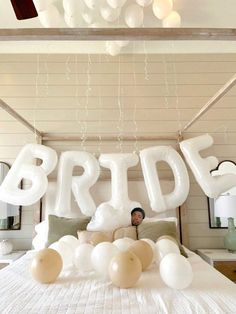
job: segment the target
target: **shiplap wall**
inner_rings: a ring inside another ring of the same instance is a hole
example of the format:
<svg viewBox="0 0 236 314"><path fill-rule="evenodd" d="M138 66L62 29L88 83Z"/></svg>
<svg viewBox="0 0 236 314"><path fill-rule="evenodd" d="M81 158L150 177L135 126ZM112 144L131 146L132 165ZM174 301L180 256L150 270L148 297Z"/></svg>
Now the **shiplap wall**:
<svg viewBox="0 0 236 314"><path fill-rule="evenodd" d="M115 57L103 55L27 55L0 55L0 97L15 110L42 132L58 135L77 135L85 139L81 142L44 142L58 152L70 150L85 150L96 154L112 152L131 152L155 145L171 145L176 149L178 145L173 141L135 141L136 136L176 135L177 130L188 122L215 92L233 76L236 71L236 54L156 54L122 55ZM227 159L236 160L236 88L233 89L183 135L185 139L209 132L214 138L214 146L203 153L203 157L213 153L220 160ZM208 224L207 199L194 179L189 169L191 184L190 193L186 203L188 211L189 231L189 244L191 249L201 248L222 247L225 230L217 230L209 229ZM11 164L24 144L36 141L35 136L1 109L0 114L0 160ZM21 231L0 231L0 238L12 238L16 248L29 248L33 231L34 212L38 211L38 205L23 208ZM99 140L95 142L86 142L86 135L112 135L116 137L114 142ZM157 167L161 178L171 178L172 174L164 162ZM139 166L130 169L129 178L143 178ZM134 142L122 142L122 135L133 136ZM109 178L109 172L103 169L101 178ZM50 177L55 179L56 171Z"/></svg>

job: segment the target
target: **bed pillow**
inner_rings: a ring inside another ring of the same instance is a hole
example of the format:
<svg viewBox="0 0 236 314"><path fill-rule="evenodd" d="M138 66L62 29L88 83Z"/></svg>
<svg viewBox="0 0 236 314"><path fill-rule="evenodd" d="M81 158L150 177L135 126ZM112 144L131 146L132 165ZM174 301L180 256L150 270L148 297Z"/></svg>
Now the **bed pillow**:
<svg viewBox="0 0 236 314"><path fill-rule="evenodd" d="M113 240L113 232L92 231L82 230L84 231L78 230L77 233L79 241L80 244L87 243L91 243L89 244L95 245L101 242L112 242Z"/></svg>
<svg viewBox="0 0 236 314"><path fill-rule="evenodd" d="M126 237L130 238L134 240L137 240L137 231L136 226L130 226L126 227L122 227L115 230L113 234L113 240L115 240Z"/></svg>
<svg viewBox="0 0 236 314"><path fill-rule="evenodd" d="M155 222L160 221L164 221L175 222L176 226L178 225L178 221L177 217L172 217L160 218L160 216L155 216L153 217L147 217L141 222L144 223Z"/></svg>
<svg viewBox="0 0 236 314"><path fill-rule="evenodd" d="M61 217L54 215L49 215L48 218L48 231L47 246L57 241L63 236L68 235L72 235L76 237L77 237L77 230L85 230L91 218L90 217L70 218Z"/></svg>
<svg viewBox="0 0 236 314"><path fill-rule="evenodd" d="M173 221L158 221L154 222L150 222L142 223L137 227L137 231L138 239L142 239L146 238L150 239L155 242L161 237L165 236L169 236L175 239L178 244L180 251L183 256L187 257L187 253L185 251L183 247L180 243L177 236L177 232L176 223Z"/></svg>

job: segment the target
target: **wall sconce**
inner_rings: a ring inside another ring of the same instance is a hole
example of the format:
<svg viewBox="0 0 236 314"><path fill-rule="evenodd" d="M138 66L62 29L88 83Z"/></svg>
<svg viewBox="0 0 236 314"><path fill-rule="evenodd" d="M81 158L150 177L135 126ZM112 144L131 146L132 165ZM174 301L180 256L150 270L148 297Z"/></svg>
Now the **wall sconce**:
<svg viewBox="0 0 236 314"><path fill-rule="evenodd" d="M229 252L236 253L236 232L234 222L234 218L236 218L236 195L223 195L219 197L218 197L215 202L215 216L218 217L227 217L228 219L228 231L224 238L224 243L225 247Z"/></svg>

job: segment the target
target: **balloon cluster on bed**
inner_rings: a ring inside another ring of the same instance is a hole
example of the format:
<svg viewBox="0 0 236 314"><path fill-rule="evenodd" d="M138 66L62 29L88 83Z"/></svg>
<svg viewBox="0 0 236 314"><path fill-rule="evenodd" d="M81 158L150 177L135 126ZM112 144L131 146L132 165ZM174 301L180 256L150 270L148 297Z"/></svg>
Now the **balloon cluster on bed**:
<svg viewBox="0 0 236 314"><path fill-rule="evenodd" d="M154 21L154 25L151 26L156 28L155 19L162 20L162 27L179 27L181 23L181 18L178 12L173 10L173 0L135 0L131 1L123 0L62 0L33 0L35 6L38 13L39 19L43 27L62 27L63 23L72 28L77 27L82 27L86 26L91 27L118 27L127 27L132 28L143 27L145 15L147 15L150 25L150 16ZM117 55L128 42L122 41L112 41L106 43L106 49L109 54L113 55ZM63 7L63 11L61 15L60 11L60 5L62 1Z"/></svg>
<svg viewBox="0 0 236 314"><path fill-rule="evenodd" d="M191 284L193 278L193 274L191 265L185 257L180 254L179 248L175 241L167 237L163 237L155 243L149 239L144 239L135 241L130 238L124 238L118 239L113 242L102 242L98 243L94 246L88 243L80 244L76 237L69 235L63 237L58 241L50 245L49 249L44 249L36 253L32 261L31 268L32 277L41 283L50 283L56 280L62 269L68 271L72 266L76 267L81 275L91 275L95 272L101 277L106 280L110 280L116 286L123 288L131 288L137 283L143 271L147 270L153 263L159 264L160 275L165 284L170 287L176 289L183 289L187 287ZM100 241L94 237L93 241L98 242Z"/></svg>

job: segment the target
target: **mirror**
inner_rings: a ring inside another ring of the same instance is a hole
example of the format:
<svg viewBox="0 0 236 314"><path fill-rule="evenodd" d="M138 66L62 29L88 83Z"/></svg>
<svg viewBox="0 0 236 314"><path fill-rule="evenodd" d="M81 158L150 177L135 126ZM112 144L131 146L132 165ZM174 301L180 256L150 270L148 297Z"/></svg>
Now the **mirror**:
<svg viewBox="0 0 236 314"><path fill-rule="evenodd" d="M215 204L216 198L208 198L208 205L209 223L209 227L212 228L220 228L224 229L228 228L228 219L225 217L217 217L215 214ZM236 163L230 160L226 160L219 163L216 169L212 170L211 173L213 176L225 174L232 173L236 174ZM236 195L236 187L234 187L229 190L221 194L222 195ZM235 224L236 223L236 219L234 219Z"/></svg>
<svg viewBox="0 0 236 314"><path fill-rule="evenodd" d="M21 206L18 206L10 204L0 201L0 205L1 209L0 214L0 230L19 230L21 227ZM2 183L6 175L10 168L8 164L4 162L0 162L0 184Z"/></svg>

